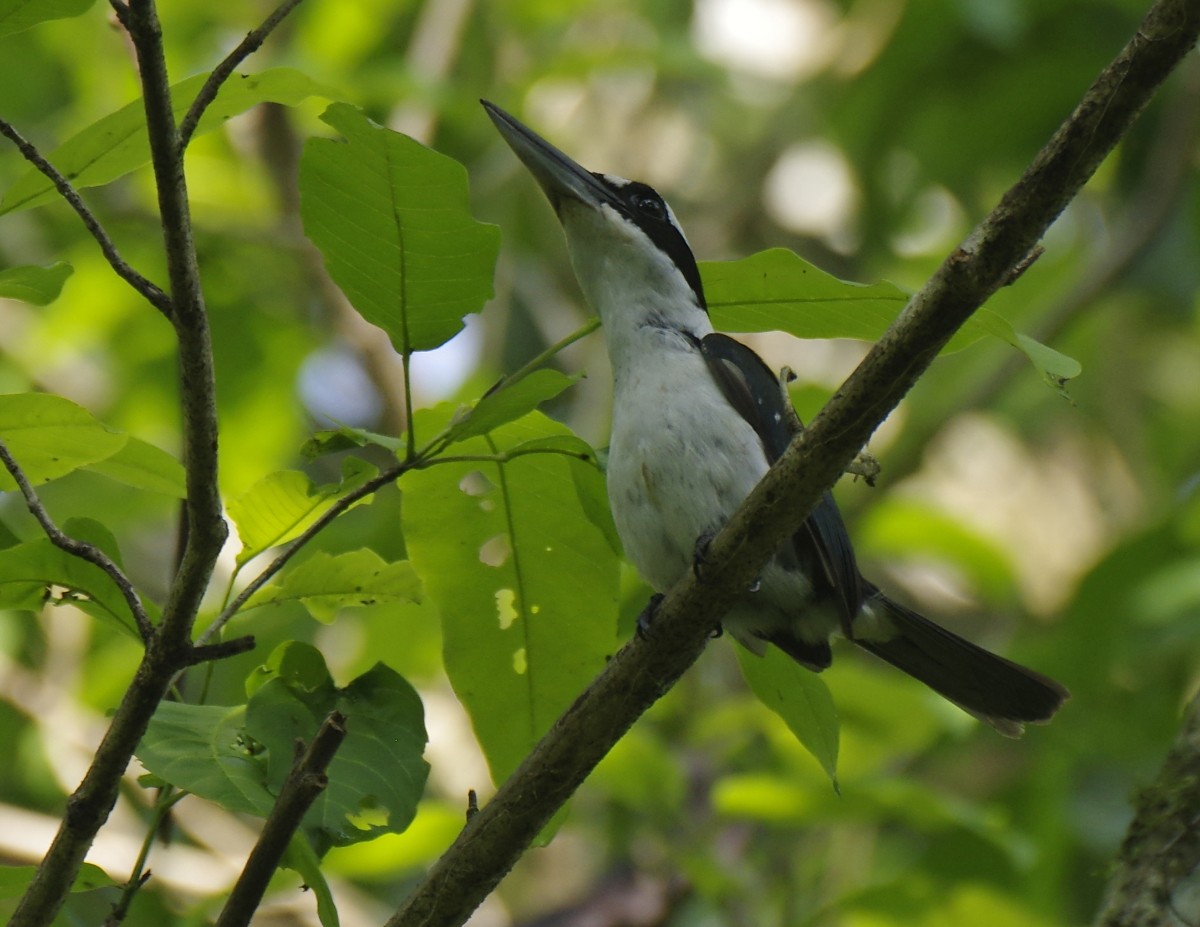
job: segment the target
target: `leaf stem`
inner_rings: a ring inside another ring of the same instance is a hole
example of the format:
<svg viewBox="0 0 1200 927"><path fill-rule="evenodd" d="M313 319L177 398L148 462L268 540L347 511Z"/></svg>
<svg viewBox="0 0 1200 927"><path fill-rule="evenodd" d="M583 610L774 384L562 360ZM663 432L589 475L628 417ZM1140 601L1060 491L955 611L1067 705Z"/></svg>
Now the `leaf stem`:
<svg viewBox="0 0 1200 927"><path fill-rule="evenodd" d="M124 920L137 893L149 878L150 872L144 868L166 815L175 804L189 793L175 790L169 784L161 790L147 826L147 832L121 895L104 923L104 927L113 927Z"/></svg>
<svg viewBox="0 0 1200 927"><path fill-rule="evenodd" d="M596 316L592 316L583 326L541 352L516 370L502 378L485 392L487 396L513 385L544 365L548 361L567 347L592 333L600 327L602 321Z"/></svg>

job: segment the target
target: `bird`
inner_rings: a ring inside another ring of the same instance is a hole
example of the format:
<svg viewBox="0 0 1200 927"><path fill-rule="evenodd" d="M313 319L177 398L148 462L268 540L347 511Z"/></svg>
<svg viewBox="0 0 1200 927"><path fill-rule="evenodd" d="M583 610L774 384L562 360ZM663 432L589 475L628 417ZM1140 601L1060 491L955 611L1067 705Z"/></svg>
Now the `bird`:
<svg viewBox="0 0 1200 927"><path fill-rule="evenodd" d="M544 191L563 228L571 263L586 301L599 316L612 369L613 399L606 479L610 507L626 556L659 597L696 566L705 545L733 514L801 427L778 377L751 348L712 327L696 259L675 214L660 194L645 183L587 170L499 106L480 101L502 137ZM741 644L760 657L770 645L817 673L832 664L831 638L838 634L911 676L1006 736L1020 736L1026 723L1048 722L1070 694L1053 679L985 650L889 597L860 573L847 529L832 494L826 491L798 532L775 552L755 582L737 598L721 625Z"/></svg>

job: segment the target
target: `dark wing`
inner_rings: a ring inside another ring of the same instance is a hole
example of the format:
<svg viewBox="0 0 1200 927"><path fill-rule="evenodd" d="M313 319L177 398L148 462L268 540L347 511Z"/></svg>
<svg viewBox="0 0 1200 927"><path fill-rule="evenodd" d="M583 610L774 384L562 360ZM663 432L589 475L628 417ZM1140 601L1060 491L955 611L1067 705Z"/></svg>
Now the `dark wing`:
<svg viewBox="0 0 1200 927"><path fill-rule="evenodd" d="M785 451L794 434L794 416L785 403L783 390L777 377L753 350L723 333L711 333L698 342L700 351L726 399L752 427L761 440L769 462L773 464ZM802 569L811 577L818 601L833 601L847 636L851 638L850 625L861 605L863 594L861 580L848 534L832 495L826 492L793 540L794 549Z"/></svg>

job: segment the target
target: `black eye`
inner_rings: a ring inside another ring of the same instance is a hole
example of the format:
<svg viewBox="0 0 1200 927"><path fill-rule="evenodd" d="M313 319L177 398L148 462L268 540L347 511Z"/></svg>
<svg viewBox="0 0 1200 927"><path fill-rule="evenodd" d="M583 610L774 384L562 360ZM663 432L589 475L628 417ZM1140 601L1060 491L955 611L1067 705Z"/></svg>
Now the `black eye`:
<svg viewBox="0 0 1200 927"><path fill-rule="evenodd" d="M631 195L631 205L642 213L659 220L667 220L667 209L662 199L655 194L640 192Z"/></svg>

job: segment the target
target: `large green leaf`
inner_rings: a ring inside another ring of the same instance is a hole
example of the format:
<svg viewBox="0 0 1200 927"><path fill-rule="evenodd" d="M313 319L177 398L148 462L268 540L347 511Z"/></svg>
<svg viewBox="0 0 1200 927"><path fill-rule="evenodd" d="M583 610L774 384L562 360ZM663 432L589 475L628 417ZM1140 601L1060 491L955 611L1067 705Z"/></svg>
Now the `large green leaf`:
<svg viewBox="0 0 1200 927"><path fill-rule="evenodd" d="M800 742L818 761L836 786L836 776L839 736L838 716L829 690L818 675L798 665L776 648L768 647L764 655L759 658L739 645L736 650L741 670L751 689L760 701L781 717Z"/></svg>
<svg viewBox="0 0 1200 927"><path fill-rule="evenodd" d="M14 898L22 896L38 870L37 866L7 866L0 866L0 898ZM74 893L116 886L118 884L99 867L90 863L83 863L70 889Z"/></svg>
<svg viewBox="0 0 1200 927"><path fill-rule="evenodd" d="M292 765L296 739L310 741L327 715L336 708L346 715L347 735L328 770L329 784L305 817L305 828L320 855L331 846L342 846L374 838L384 832L400 833L412 822L429 769L422 756L427 739L419 695L395 672L380 662L344 688L336 688L318 650L300 642L288 642L277 648L247 682L251 692L246 715L246 733L268 748L267 786L277 792Z"/></svg>
<svg viewBox="0 0 1200 927"><path fill-rule="evenodd" d="M501 238L497 227L475 221L469 212L466 170L459 163L407 137L379 126L348 104L333 103L321 117L347 140L312 139L306 145L301 165L301 210L306 233L321 251L330 274L362 317L385 330L400 353L436 348L461 330L463 316L478 311L493 294L492 276Z"/></svg>
<svg viewBox="0 0 1200 927"><path fill-rule="evenodd" d="M803 338L849 338L876 342L904 308L911 294L886 281L869 285L841 281L786 249L775 247L736 261L699 263L709 310L716 328L736 332L781 331ZM981 310L973 315L948 345L952 350L964 347L986 335L997 337L1019 349L1049 381L1060 387L1064 380L1077 376L1082 369L1076 361L1013 330L1011 324L989 310Z"/></svg>
<svg viewBox="0 0 1200 927"><path fill-rule="evenodd" d="M45 21L78 16L87 11L93 4L95 0L0 0L0 37L19 32Z"/></svg>
<svg viewBox="0 0 1200 927"><path fill-rule="evenodd" d="M143 103L139 98L79 132L47 155L48 160L78 189L106 184L148 163L150 158ZM266 101L293 106L311 96L329 97L334 94L301 72L287 68L275 68L255 74L236 74L226 81L198 124L196 135L215 130L226 120ZM42 204L59 196L51 182L31 167L9 188L0 204L0 215ZM173 85L171 89L174 114L177 121L183 117L207 79L208 74L199 74Z"/></svg>
<svg viewBox="0 0 1200 927"><path fill-rule="evenodd" d="M511 385L504 385L492 392L486 394L472 406L459 411L451 428L450 439L455 442L482 435L501 425L519 418L559 394L578 380L579 376L569 376L553 369L546 368L534 371Z"/></svg>
<svg viewBox="0 0 1200 927"><path fill-rule="evenodd" d="M46 305L57 299L66 280L73 272L73 267L65 262L60 261L48 266L19 266L0 271L0 297L21 300L36 305Z"/></svg>
<svg viewBox="0 0 1200 927"><path fill-rule="evenodd" d="M358 458L348 458L343 467L343 479L340 483L317 486L304 474L298 471L279 471L265 476L227 507L236 528L243 547L237 558L239 566L268 549L294 539L334 504L340 496L362 485L378 472L373 466Z"/></svg>
<svg viewBox="0 0 1200 927"><path fill-rule="evenodd" d="M177 498L186 498L185 472L182 464L170 454L156 446L130 435L125 444L114 454L85 468L127 485Z"/></svg>
<svg viewBox="0 0 1200 927"><path fill-rule="evenodd" d="M593 466L547 448L503 462L454 462L407 474L400 483L405 492L402 514L407 550L428 594L442 613L446 670L470 716L495 780L502 781L598 671L616 647L618 560L604 533L582 511L571 467L586 466L601 485L603 480ZM458 445L457 455L500 455L537 439L571 440L568 430L536 412ZM431 413L415 422L424 434L440 430Z"/></svg>
<svg viewBox="0 0 1200 927"><path fill-rule="evenodd" d="M128 436L105 426L84 408L62 397L40 393L0 394L0 436L33 485L48 482L83 466L103 460L117 453L126 444ZM0 491L12 491L18 487L7 470L0 470Z"/></svg>
<svg viewBox="0 0 1200 927"><path fill-rule="evenodd" d="M406 561L387 563L371 549L360 549L335 556L324 552L315 553L287 572L280 582L264 586L249 599L243 610L292 601L300 601L315 619L330 622L342 607L420 601L420 583L410 563Z"/></svg>
<svg viewBox="0 0 1200 927"><path fill-rule="evenodd" d="M266 817L294 761L296 741L310 742L327 715L335 709L347 716L347 735L328 770L329 784L305 817L303 829L320 854L333 845L346 845L389 832L401 832L412 819L429 769L422 756L426 740L421 702L412 687L393 671L380 663L344 688L336 688L318 651L308 645L292 641L279 646L247 681L248 705L228 707L162 702L136 752L142 763L154 776L233 811Z"/></svg>
<svg viewBox="0 0 1200 927"><path fill-rule="evenodd" d="M211 706L165 701L160 703L138 747L137 756L149 772L168 783L236 812L267 816L274 803L274 796L267 788L267 758L263 745L246 736L246 706Z"/></svg>

